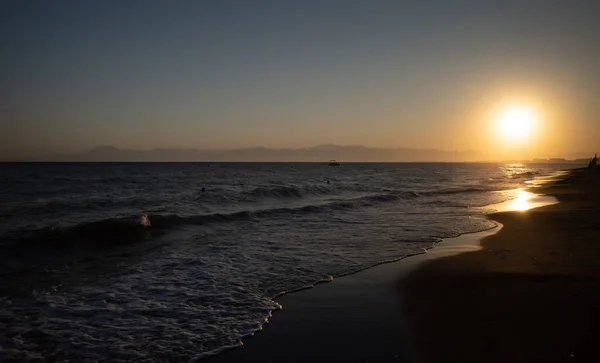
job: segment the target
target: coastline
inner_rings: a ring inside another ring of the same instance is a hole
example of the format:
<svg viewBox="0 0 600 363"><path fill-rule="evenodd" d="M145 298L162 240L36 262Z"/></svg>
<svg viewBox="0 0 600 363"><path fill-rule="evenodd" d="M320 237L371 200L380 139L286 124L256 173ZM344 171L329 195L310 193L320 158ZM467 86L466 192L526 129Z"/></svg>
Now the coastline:
<svg viewBox="0 0 600 363"><path fill-rule="evenodd" d="M328 283L317 284L313 287L284 294L274 299L284 308L273 313L273 318L259 331L243 340L243 346L228 349L216 355L201 360L212 363L227 362L315 362L321 361L336 362L374 362L383 361L406 362L413 361L409 345L397 345L408 341L408 330L404 322L405 318L401 306L401 297L397 288L398 277L406 276L412 271L419 268L424 262L479 249L478 242L482 237L494 235L502 226L500 225L492 229L447 239L425 253L410 256L394 262L380 264L370 268L334 279Z"/></svg>
<svg viewBox="0 0 600 363"><path fill-rule="evenodd" d="M227 350L215 356L206 358L210 362L261 361L265 362L288 361L298 362L317 361L359 362L396 361L410 362L422 359L419 344L412 344L422 341L412 338L417 333L413 326L415 319L407 319L407 314L414 313L405 309L413 300L403 281L414 279L414 275L434 262L458 255L468 255L482 249L481 241L498 233L504 223L499 222L499 226L490 230L468 234L446 239L425 253L411 256L394 262L383 264L349 275L334 279L331 283L317 285L313 288L284 295L276 299L283 307L284 312L277 312L274 320L266 325L265 329L244 340L243 347ZM535 194L538 205L551 205L556 199ZM510 201L501 204L500 210L511 210ZM436 341L427 341L425 345L431 347ZM536 194L540 191L545 194L544 188L535 188Z"/></svg>
<svg viewBox="0 0 600 363"><path fill-rule="evenodd" d="M411 345L417 361L426 363L449 361L472 362L591 362L597 359L596 345L600 332L597 322L600 315L600 245L597 240L600 233L600 173L579 169L571 172L566 178L540 188L535 191L555 196L561 203L528 211L527 213L505 212L490 214L489 218L506 226L501 231L482 240L482 250L440 259L425 264L398 284L405 298L403 306L410 331Z"/></svg>

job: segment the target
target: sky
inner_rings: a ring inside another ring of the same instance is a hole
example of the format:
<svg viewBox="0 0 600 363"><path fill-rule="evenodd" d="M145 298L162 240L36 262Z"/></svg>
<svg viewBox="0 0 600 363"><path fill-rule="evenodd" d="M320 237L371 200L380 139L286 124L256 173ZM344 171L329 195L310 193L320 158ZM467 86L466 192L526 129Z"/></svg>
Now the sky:
<svg viewBox="0 0 600 363"><path fill-rule="evenodd" d="M600 32L600 8L592 1L523 0L431 1L226 1L112 1L45 1L13 0L1 2L0 23L0 151L5 157L18 158L33 154L81 151L103 145L134 149L173 148L223 149L252 147L297 148L326 144L421 148L482 152L482 158L563 156L575 151L600 151L600 43L595 38ZM537 116L527 139L511 143L497 137L494 125L497 113L515 104L527 108Z"/></svg>

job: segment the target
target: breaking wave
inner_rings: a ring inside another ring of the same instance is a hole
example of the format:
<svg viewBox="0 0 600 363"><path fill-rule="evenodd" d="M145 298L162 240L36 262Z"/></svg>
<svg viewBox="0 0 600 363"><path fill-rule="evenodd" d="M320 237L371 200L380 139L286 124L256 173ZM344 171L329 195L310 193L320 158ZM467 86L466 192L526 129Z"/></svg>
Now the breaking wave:
<svg viewBox="0 0 600 363"><path fill-rule="evenodd" d="M30 241L35 240L42 240L46 243L86 242L86 243L107 245L138 242L157 234L161 234L172 228L188 225L205 225L257 220L268 218L276 218L281 215L288 216L315 213L321 213L369 207L384 203L400 202L428 196L484 192L491 190L486 188L459 188L417 193L413 191L389 191L385 193L362 195L343 198L330 198L319 203L285 207L280 206L272 208L243 210L229 213L212 213L196 215L154 214L116 218L109 218L96 221L86 222L71 227L59 227L51 226L40 229L27 231L19 230L11 234L20 237L15 239ZM277 188L257 188L247 193L256 196L264 196L280 198L302 198L303 193L318 194L332 193L332 188L320 187L299 188L294 186Z"/></svg>
<svg viewBox="0 0 600 363"><path fill-rule="evenodd" d="M151 236L155 233L162 233L171 228L188 225L206 225L220 223L228 223L245 220L257 220L261 218L272 218L281 215L320 213L338 210L345 210L371 206L381 203L391 202L416 198L418 194L411 192L402 193L369 195L352 198L326 201L322 203L290 207L282 207L240 211L231 213L216 213L186 216L174 214L153 214L120 218L111 218L85 223L63 228L49 227L31 231L19 231L20 236L26 236L24 240L42 240L46 242L62 242L66 241L100 243L109 244L140 241Z"/></svg>

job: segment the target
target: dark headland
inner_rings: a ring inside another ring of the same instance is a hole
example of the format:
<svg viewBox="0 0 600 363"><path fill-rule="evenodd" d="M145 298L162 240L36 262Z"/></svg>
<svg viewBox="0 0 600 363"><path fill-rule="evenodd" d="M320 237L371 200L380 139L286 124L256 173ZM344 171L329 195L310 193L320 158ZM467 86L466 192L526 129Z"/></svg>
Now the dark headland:
<svg viewBox="0 0 600 363"><path fill-rule="evenodd" d="M446 240L428 253L377 267L277 299L284 307L262 331L244 340L244 347L229 350L206 361L212 362L464 362L596 362L600 331L600 173L581 169L573 171L563 179L536 189L536 193L555 196L561 203L521 212L500 212L487 216L503 225L499 232L493 231Z"/></svg>

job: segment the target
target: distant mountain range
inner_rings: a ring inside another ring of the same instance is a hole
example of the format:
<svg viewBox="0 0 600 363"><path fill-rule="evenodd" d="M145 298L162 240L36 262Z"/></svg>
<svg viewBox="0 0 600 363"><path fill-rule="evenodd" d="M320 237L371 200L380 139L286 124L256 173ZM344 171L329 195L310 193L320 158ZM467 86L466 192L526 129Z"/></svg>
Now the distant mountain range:
<svg viewBox="0 0 600 363"><path fill-rule="evenodd" d="M146 162L157 161L167 162L198 161L211 162L228 161L251 162L325 162L331 159L335 159L341 162L388 162L421 161L429 162L438 161L477 161L476 152L472 151L453 152L431 149L389 148L376 148L361 146L342 146L330 144L307 148L291 149L279 149L258 147L254 148L221 150L183 149L166 149L138 150L120 149L110 146L101 146L88 151L80 153L51 155L37 158L30 158L31 161L76 161L109 162L142 161Z"/></svg>
<svg viewBox="0 0 600 363"><path fill-rule="evenodd" d="M345 146L330 144L326 144L313 147L292 149L282 149L258 147L253 148L216 150L206 149L161 149L143 150L121 149L111 146L100 146L85 152L56 154L42 156L13 158L0 152L0 161L38 161L61 162L326 162L332 159L342 162L465 162L486 161L482 155L475 151L447 151L435 149L397 148L376 148L357 145ZM576 152L569 154L569 160L558 158L533 159L532 162L568 162L575 159L582 164L595 154L591 152ZM516 162L508 160L504 162Z"/></svg>

